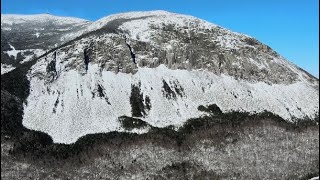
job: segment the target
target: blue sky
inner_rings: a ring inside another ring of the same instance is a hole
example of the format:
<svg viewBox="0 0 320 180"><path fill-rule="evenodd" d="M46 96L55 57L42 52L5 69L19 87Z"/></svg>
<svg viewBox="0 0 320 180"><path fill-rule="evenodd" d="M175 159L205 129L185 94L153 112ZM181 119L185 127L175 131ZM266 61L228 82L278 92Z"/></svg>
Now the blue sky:
<svg viewBox="0 0 320 180"><path fill-rule="evenodd" d="M174 12L192 15L214 23L234 31L244 33L254 37L260 41L268 45L290 61L301 67L317 77L319 77L319 0L263 0L211 0L1 0L1 10L2 14L27 14L48 13L56 15L78 17L90 20L96 20L100 18L111 14L130 11L151 10L166 10Z"/></svg>

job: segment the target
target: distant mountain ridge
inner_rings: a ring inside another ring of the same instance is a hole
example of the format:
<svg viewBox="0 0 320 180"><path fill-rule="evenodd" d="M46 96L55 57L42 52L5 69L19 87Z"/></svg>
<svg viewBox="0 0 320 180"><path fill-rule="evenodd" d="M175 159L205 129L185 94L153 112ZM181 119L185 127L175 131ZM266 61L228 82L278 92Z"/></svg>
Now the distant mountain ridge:
<svg viewBox="0 0 320 180"><path fill-rule="evenodd" d="M10 71L21 64L34 58L38 57L43 54L47 51L61 44L66 41L62 37L66 34L78 30L91 23L89 21L78 18L64 17L55 16L47 14L27 15L1 14L1 32L2 36L1 45L1 74L5 73Z"/></svg>

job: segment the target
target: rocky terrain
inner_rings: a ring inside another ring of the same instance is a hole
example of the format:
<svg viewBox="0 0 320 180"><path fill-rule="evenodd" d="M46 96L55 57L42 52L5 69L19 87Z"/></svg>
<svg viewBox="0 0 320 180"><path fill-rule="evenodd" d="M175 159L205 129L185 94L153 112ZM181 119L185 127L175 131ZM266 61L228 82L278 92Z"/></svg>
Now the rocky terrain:
<svg viewBox="0 0 320 180"><path fill-rule="evenodd" d="M249 36L231 31L197 18L163 11L149 11L118 14L105 17L95 22L67 18L47 26L43 25L44 31L54 33L38 42L31 34L37 31L31 27L26 28L24 38L20 37L12 38L14 31L9 28L15 27L7 14L6 21L1 20L1 29L7 33L1 44L3 56L10 57L15 49L42 49L42 53L30 59L23 56L14 70L1 72L1 118L2 178L7 179L60 179L241 179L304 179L311 178L319 174L319 83L318 79L286 60L268 46ZM1 58L1 64L15 64L12 58ZM50 22L51 16L41 15L44 19L36 23ZM68 30L57 33L57 29L69 26ZM27 39L31 41L28 46L20 44Z"/></svg>

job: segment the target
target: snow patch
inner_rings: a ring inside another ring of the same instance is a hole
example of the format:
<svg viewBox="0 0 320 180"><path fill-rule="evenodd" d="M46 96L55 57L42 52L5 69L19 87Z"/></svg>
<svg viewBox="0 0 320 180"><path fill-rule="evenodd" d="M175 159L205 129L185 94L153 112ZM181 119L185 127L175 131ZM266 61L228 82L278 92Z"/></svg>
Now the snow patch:
<svg viewBox="0 0 320 180"><path fill-rule="evenodd" d="M252 64L256 65L259 69L266 69L266 66L264 64L260 63L255 60L254 60L251 58L249 58L249 60Z"/></svg>
<svg viewBox="0 0 320 180"><path fill-rule="evenodd" d="M1 64L1 75L9 72L13 70L14 69L16 68L10 65L5 64Z"/></svg>
<svg viewBox="0 0 320 180"><path fill-rule="evenodd" d="M319 175L318 177L314 177L309 180L319 180Z"/></svg>
<svg viewBox="0 0 320 180"><path fill-rule="evenodd" d="M10 43L9 45L12 50L8 51L5 52L10 56L14 56L15 60L17 56L17 55L20 51L15 49Z"/></svg>
<svg viewBox="0 0 320 180"><path fill-rule="evenodd" d="M40 49L30 49L20 50L16 50L13 46L9 44L10 46L13 50L7 51L4 52L6 53L10 56L14 56L15 60L16 58L18 53L22 53L20 54L24 56L24 60L19 63L22 64L28 61L33 60L31 59L35 56L38 57L46 52L44 51L46 50ZM26 52L30 52L33 53L29 55L25 55Z"/></svg>
<svg viewBox="0 0 320 180"><path fill-rule="evenodd" d="M36 38L39 38L40 34L39 32L38 32L34 34L32 34L36 36Z"/></svg>
<svg viewBox="0 0 320 180"><path fill-rule="evenodd" d="M22 64L29 61L33 59L33 57L38 57L45 53L45 50L41 49L25 49L27 50L23 50L19 52L25 53L26 52L30 52L30 51L34 54L30 55L27 55L27 56L23 54L25 56L24 60L19 63Z"/></svg>

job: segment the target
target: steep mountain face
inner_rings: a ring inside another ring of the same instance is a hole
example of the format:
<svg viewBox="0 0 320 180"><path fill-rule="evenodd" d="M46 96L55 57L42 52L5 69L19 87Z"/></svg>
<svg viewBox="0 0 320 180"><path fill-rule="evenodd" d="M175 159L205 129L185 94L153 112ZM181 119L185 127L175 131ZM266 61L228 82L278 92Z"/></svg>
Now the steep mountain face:
<svg viewBox="0 0 320 180"><path fill-rule="evenodd" d="M43 131L51 135L55 142L70 143L74 142L80 137L89 133L116 131L125 131L118 118L122 116L139 118L155 127L165 127L171 125L179 127L189 119L206 115L197 107L217 104L224 112L239 111L253 113L269 111L289 121L294 122L304 118L313 119L318 115L318 80L287 61L267 46L248 36L232 32L210 23L188 16L160 11L129 13L110 16L97 21L83 29L91 31L41 57L28 74L30 81L30 94L27 99L24 110L24 125L29 128ZM149 130L144 128L133 131L142 133Z"/></svg>
<svg viewBox="0 0 320 180"><path fill-rule="evenodd" d="M24 46L28 49L44 49L49 51L21 64L11 71L1 76L1 159L4 159L1 177L5 179L16 179L28 177L32 179L172 179L308 179L319 174L319 94L319 80L286 60L268 46L249 36L232 32L219 26L194 17L161 11L123 13L109 16L93 22L71 19L58 21L55 25L45 26L48 20L38 22L54 33L45 40L38 41L35 34L27 45L17 43L27 41L20 36L14 42L11 35L1 43L7 46ZM2 50L4 54L12 54L11 49ZM69 30L56 32L64 27L69 27ZM30 28L29 36L34 29Z"/></svg>
<svg viewBox="0 0 320 180"><path fill-rule="evenodd" d="M39 56L51 49L62 44L69 39L63 38L68 34L78 31L86 26L91 23L89 21L77 18L60 17L46 14L40 14L38 15L1 15L1 36L2 34L1 43L1 74L5 73L12 70L20 64L30 60Z"/></svg>

